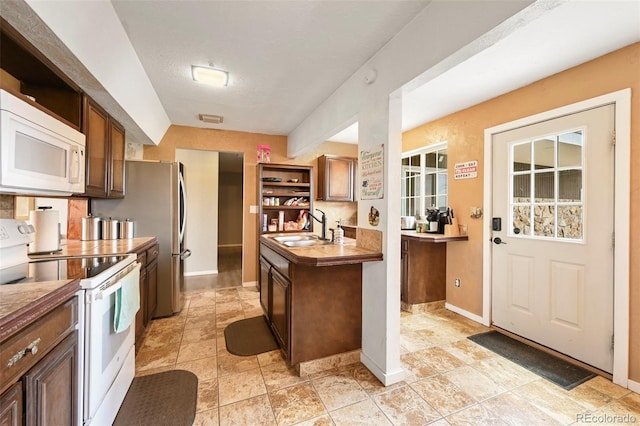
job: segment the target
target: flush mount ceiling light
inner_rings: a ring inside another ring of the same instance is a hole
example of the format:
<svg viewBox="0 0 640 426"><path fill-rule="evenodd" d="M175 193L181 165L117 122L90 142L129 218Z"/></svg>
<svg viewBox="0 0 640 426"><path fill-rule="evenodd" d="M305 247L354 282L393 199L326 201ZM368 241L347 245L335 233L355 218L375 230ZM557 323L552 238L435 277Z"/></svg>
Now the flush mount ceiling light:
<svg viewBox="0 0 640 426"><path fill-rule="evenodd" d="M203 121L208 123L219 124L223 122L223 117L218 115L203 114L199 114L199 120Z"/></svg>
<svg viewBox="0 0 640 426"><path fill-rule="evenodd" d="M228 72L217 69L211 68L192 65L192 78L196 81L206 84L220 87L227 86L228 82Z"/></svg>

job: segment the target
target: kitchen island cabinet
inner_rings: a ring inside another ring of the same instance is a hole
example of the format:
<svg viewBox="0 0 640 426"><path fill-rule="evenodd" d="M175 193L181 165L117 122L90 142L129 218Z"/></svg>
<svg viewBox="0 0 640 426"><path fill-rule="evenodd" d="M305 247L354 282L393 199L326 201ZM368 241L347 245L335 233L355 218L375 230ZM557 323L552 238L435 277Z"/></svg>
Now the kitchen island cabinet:
<svg viewBox="0 0 640 426"><path fill-rule="evenodd" d="M450 237L439 234L416 233L415 231L402 231L401 236L401 298L403 309L410 310L408 306L446 300L446 242L461 241L469 240L467 236Z"/></svg>
<svg viewBox="0 0 640 426"><path fill-rule="evenodd" d="M80 289L78 279L32 283L28 285L5 285L0 288L0 338L0 424L27 424L76 425L79 413L78 375L79 371L79 354L77 325L79 319L78 298L75 293Z"/></svg>
<svg viewBox="0 0 640 426"><path fill-rule="evenodd" d="M362 262L382 260L382 253L356 247L354 239L344 245L329 244L309 247L288 247L265 235L260 239L260 298L264 314L274 333L288 365L295 366L301 363L356 350L361 347L362 313Z"/></svg>

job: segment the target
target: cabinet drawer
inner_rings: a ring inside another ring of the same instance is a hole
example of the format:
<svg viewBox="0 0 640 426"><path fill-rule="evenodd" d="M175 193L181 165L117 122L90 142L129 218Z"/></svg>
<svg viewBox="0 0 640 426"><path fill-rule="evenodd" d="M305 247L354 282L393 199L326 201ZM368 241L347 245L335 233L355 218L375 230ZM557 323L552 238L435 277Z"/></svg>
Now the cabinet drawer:
<svg viewBox="0 0 640 426"><path fill-rule="evenodd" d="M74 297L44 316L17 334L4 341L0 346L0 392L30 369L38 361L42 358L56 345L74 330L78 320L78 298Z"/></svg>
<svg viewBox="0 0 640 426"><path fill-rule="evenodd" d="M146 251L142 251L144 252L137 253L137 262L141 264L143 269L147 262L147 256Z"/></svg>
<svg viewBox="0 0 640 426"><path fill-rule="evenodd" d="M260 244L260 255L272 265L279 272L286 278L290 278L290 273L289 268L290 264L288 260L263 244Z"/></svg>
<svg viewBox="0 0 640 426"><path fill-rule="evenodd" d="M146 263L150 263L158 257L159 253L159 244L155 244L154 246L146 250Z"/></svg>

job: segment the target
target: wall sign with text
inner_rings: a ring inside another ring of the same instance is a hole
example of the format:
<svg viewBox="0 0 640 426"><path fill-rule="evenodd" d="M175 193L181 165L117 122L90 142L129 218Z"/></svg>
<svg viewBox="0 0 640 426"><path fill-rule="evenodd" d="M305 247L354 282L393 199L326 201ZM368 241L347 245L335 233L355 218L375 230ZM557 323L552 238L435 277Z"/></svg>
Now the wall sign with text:
<svg viewBox="0 0 640 426"><path fill-rule="evenodd" d="M459 179L466 179L477 178L478 164L478 160L464 162L460 163L456 163L454 167L454 179L458 180Z"/></svg>
<svg viewBox="0 0 640 426"><path fill-rule="evenodd" d="M359 166L361 179L360 196L360 200L382 199L384 195L384 145L371 147L368 151L360 151Z"/></svg>

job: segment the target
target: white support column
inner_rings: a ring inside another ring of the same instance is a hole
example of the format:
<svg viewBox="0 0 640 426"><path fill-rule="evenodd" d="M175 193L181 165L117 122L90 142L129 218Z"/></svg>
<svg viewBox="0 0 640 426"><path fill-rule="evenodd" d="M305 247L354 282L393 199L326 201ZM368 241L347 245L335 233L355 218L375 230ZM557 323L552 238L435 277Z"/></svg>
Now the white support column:
<svg viewBox="0 0 640 426"><path fill-rule="evenodd" d="M402 381L405 375L400 362L400 206L398 202L400 190L401 156L401 96L390 97L388 105L368 106L365 111L359 118L359 151L382 144L384 145L384 198L376 200L360 200L358 204L358 227L380 230L383 234L382 249L385 256L384 261L364 263L363 268L362 350L361 361L386 386ZM368 214L372 206L380 212L380 220L378 226L369 225Z"/></svg>

